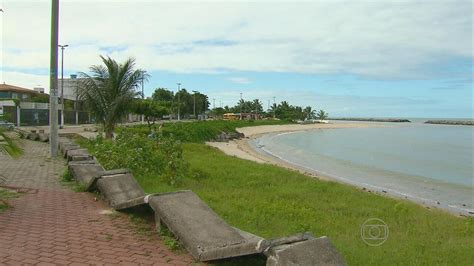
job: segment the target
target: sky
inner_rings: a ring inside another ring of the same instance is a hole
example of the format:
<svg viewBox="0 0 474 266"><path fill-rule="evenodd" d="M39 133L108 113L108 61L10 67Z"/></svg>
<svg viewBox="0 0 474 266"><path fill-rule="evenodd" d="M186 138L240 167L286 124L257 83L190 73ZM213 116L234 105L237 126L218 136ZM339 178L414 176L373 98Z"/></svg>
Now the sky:
<svg viewBox="0 0 474 266"><path fill-rule="evenodd" d="M208 95L212 106L234 105L241 96L246 100L260 99L266 108L271 103L285 100L292 104L327 110L332 117L412 117L435 118L473 118L473 1L442 0L410 1L397 0L361 1L162 1L60 0L59 44L68 44L64 56L64 76L87 71L90 66L100 64L100 55L109 56L119 61L132 57L136 59L136 67L146 70L151 76L145 86L145 95L150 96L155 88L163 87L176 90L178 82L189 91L196 90ZM0 0L1 9L1 82L29 88L40 86L48 90L51 1Z"/></svg>

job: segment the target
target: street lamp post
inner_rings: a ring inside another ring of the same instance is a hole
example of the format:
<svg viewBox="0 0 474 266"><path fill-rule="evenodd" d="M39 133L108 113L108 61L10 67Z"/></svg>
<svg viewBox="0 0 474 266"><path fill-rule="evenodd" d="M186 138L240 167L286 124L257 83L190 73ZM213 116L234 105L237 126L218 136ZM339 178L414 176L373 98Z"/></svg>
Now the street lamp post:
<svg viewBox="0 0 474 266"><path fill-rule="evenodd" d="M57 46L61 48L61 107L62 105L61 112L61 121L60 128L63 128L64 126L64 113L65 109L64 98L64 78L63 74L64 70L64 49L69 46L67 44L65 45L59 45Z"/></svg>
<svg viewBox="0 0 474 266"><path fill-rule="evenodd" d="M274 120L276 117L275 113L276 109L276 102L275 101L276 97L274 95L273 99L274 105L273 116Z"/></svg>
<svg viewBox="0 0 474 266"><path fill-rule="evenodd" d="M179 94L180 90L181 83L177 83L178 87L178 93L177 91L178 96L177 94L178 98L178 121L180 121L180 92Z"/></svg>
<svg viewBox="0 0 474 266"><path fill-rule="evenodd" d="M243 103L242 93L243 94L241 91L240 96L240 101L241 99L240 104L240 120L242 120Z"/></svg>
<svg viewBox="0 0 474 266"><path fill-rule="evenodd" d="M142 100L146 99L144 97L144 80L142 79L141 83L141 87L142 91L141 92ZM144 116L142 113L141 118L141 123L144 124Z"/></svg>
<svg viewBox="0 0 474 266"><path fill-rule="evenodd" d="M197 91L193 91L194 97L193 101L194 99L194 103L193 110L195 120L196 118L196 95Z"/></svg>

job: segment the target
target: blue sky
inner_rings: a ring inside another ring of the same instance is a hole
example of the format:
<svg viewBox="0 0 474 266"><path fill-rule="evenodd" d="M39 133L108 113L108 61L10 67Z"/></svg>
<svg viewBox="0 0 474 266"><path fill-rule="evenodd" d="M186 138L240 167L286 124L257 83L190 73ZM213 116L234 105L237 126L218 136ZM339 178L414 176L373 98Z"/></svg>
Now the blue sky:
<svg viewBox="0 0 474 266"><path fill-rule="evenodd" d="M228 3L221 1L199 2L125 1L115 3L85 0L81 2L63 0L61 5L60 30L60 42L69 44L65 54L65 75L87 70L88 66L100 63L98 55L109 55L119 61L131 56L136 58L137 67L147 70L151 77L145 88L146 95L150 96L154 88L164 87L176 90L176 83L181 82L186 89L200 91L207 94L215 105L234 105L242 93L245 99L260 99L266 107L269 102L286 100L293 104L325 109L333 116L387 117L472 117L473 104L472 93L473 62L472 45L472 3L468 1L351 1L274 2L265 1ZM13 1L5 0L2 7L5 11L2 15L2 79L7 83L31 88L38 85L48 88L49 58L49 17L50 7L48 1Z"/></svg>

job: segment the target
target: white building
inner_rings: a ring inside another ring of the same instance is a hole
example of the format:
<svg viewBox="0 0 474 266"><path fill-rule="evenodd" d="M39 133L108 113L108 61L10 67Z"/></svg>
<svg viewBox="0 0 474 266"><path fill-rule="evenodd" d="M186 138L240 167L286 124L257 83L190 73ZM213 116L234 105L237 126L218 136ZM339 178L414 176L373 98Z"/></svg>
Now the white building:
<svg viewBox="0 0 474 266"><path fill-rule="evenodd" d="M81 78L77 78L77 75L70 75L70 77L68 78L64 78L63 82L64 86L63 91L64 95L64 99L72 100L76 101L76 87ZM62 86L62 82L60 77L58 80L58 96L61 97Z"/></svg>
<svg viewBox="0 0 474 266"><path fill-rule="evenodd" d="M41 94L44 94L45 93L45 89L41 87L35 87L33 90Z"/></svg>

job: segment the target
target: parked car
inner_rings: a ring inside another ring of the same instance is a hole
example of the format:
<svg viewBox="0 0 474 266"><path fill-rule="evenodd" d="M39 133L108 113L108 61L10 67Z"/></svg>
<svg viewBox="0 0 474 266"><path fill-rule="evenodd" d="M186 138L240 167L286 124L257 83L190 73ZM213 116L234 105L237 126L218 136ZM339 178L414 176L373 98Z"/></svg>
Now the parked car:
<svg viewBox="0 0 474 266"><path fill-rule="evenodd" d="M13 123L5 121L0 120L0 128L9 130L13 130L15 126L14 125Z"/></svg>

